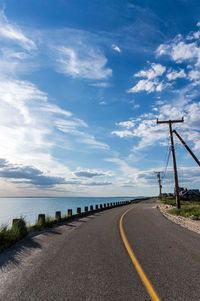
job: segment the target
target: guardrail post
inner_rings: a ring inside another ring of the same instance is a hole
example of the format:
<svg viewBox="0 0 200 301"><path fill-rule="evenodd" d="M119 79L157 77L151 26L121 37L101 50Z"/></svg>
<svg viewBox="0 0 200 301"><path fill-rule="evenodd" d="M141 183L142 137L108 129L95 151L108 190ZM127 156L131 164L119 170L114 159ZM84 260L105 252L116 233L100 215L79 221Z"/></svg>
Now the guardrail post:
<svg viewBox="0 0 200 301"><path fill-rule="evenodd" d="M81 214L81 208L79 206L77 209L77 214Z"/></svg>
<svg viewBox="0 0 200 301"><path fill-rule="evenodd" d="M88 206L85 206L84 210L86 211L84 212L88 212Z"/></svg>
<svg viewBox="0 0 200 301"><path fill-rule="evenodd" d="M98 205L97 206L96 204L95 209L98 210Z"/></svg>
<svg viewBox="0 0 200 301"><path fill-rule="evenodd" d="M94 210L93 205L90 205L90 211L93 211Z"/></svg>
<svg viewBox="0 0 200 301"><path fill-rule="evenodd" d="M104 208L106 208L106 203L104 203Z"/></svg>
<svg viewBox="0 0 200 301"><path fill-rule="evenodd" d="M72 209L68 209L68 217L72 217ZM77 209L78 209L78 208L77 207ZM77 211L77 213L78 213L78 212Z"/></svg>
<svg viewBox="0 0 200 301"><path fill-rule="evenodd" d="M60 222L61 220L61 211L56 211L55 216L56 221Z"/></svg>
<svg viewBox="0 0 200 301"><path fill-rule="evenodd" d="M20 219L13 219L12 224L13 227L16 223L17 225Z"/></svg>
<svg viewBox="0 0 200 301"><path fill-rule="evenodd" d="M39 214L38 217L38 221L41 225L42 226L46 225L45 224L45 214Z"/></svg>
<svg viewBox="0 0 200 301"><path fill-rule="evenodd" d="M100 203L100 209L104 208L103 207L102 203L101 205Z"/></svg>

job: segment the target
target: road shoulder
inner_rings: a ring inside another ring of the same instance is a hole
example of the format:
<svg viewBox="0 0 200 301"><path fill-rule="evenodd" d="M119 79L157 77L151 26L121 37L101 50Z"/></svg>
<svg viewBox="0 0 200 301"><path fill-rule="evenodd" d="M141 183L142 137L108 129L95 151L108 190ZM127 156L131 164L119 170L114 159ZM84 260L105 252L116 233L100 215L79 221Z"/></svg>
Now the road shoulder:
<svg viewBox="0 0 200 301"><path fill-rule="evenodd" d="M198 220L191 220L190 218L186 218L181 216L176 216L169 213L167 212L171 209L174 208L173 206L164 204L157 200L157 207L163 216L170 220L171 221L181 226L182 227L187 228L187 229L196 233L200 234L200 221Z"/></svg>

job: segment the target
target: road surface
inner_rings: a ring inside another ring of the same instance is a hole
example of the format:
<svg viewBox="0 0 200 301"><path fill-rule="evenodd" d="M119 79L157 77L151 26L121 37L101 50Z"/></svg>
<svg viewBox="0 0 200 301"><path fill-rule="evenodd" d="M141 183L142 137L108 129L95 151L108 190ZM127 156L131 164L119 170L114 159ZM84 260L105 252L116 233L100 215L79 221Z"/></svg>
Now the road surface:
<svg viewBox="0 0 200 301"><path fill-rule="evenodd" d="M130 209L125 215L122 222L123 230L133 253L160 300L179 301L196 301L200 300L200 239L199 235L175 224L163 217L157 208L154 200L149 200L132 205L124 206L101 212L52 229L25 239L9 250L0 255L0 300L5 301L44 301L72 301L85 300L89 301L112 300L152 300L126 249L120 233L119 222L124 212Z"/></svg>

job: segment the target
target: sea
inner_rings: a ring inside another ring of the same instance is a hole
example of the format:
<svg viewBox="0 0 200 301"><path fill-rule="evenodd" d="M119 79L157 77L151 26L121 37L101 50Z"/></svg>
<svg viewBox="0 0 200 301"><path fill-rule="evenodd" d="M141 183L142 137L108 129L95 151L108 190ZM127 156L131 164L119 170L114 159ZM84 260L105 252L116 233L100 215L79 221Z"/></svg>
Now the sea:
<svg viewBox="0 0 200 301"><path fill-rule="evenodd" d="M26 198L20 197L15 198L0 198L0 225L6 225L11 226L12 222L12 219L17 218L24 217L28 225L33 225L37 220L39 214L45 214L55 218L55 211L61 211L61 215L63 216L67 213L68 209L72 209L75 214L77 207L81 207L83 211L85 206L115 202L130 200L143 197L43 197L39 198L31 197Z"/></svg>

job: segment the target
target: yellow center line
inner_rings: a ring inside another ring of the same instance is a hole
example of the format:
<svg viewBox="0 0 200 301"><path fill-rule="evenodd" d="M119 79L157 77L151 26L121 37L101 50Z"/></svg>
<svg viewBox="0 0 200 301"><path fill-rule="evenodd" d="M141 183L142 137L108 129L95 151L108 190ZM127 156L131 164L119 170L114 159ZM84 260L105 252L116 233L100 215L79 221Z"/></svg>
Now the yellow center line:
<svg viewBox="0 0 200 301"><path fill-rule="evenodd" d="M130 257L134 266L135 266L136 270L140 277L150 296L153 301L160 301L160 299L157 294L155 290L145 274L145 273L142 268L133 251L126 237L125 233L123 229L123 219L126 214L131 210L135 207L133 207L126 210L123 214L120 219L120 225L119 223L120 232L123 242Z"/></svg>

